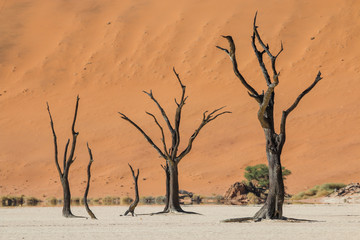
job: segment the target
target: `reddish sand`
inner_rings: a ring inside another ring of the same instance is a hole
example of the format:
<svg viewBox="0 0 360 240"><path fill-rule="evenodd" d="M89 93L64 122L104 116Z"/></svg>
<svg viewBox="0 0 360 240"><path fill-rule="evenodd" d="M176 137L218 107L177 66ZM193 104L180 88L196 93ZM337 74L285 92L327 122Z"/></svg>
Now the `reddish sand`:
<svg viewBox="0 0 360 240"><path fill-rule="evenodd" d="M54 162L54 147L45 101L50 103L59 142L61 160L66 139L72 136L70 130L77 93L81 98L76 129L80 132L76 153L77 158L71 169L70 177L73 196L81 196L84 192L88 157L86 142L92 147L95 160L93 167L93 180L89 196L99 196L132 194L132 179L127 162L140 169L140 190L142 195L160 195L165 192L163 171L159 165L164 162L138 131L120 118L117 112L122 111L138 123L160 145L160 131L144 111L150 111L160 117L158 109L141 90L152 90L155 96L172 117L175 109L174 97L179 97L180 90L171 68L175 66L187 88L188 100L183 110L181 149L201 120L203 111L226 105L234 114L223 116L205 127L196 140L192 151L180 164L180 188L200 194L223 194L231 183L242 180L245 166L266 162L263 132L257 120L257 103L247 95L246 91L234 75L230 60L216 45L227 47L227 43L220 35L232 35L236 43L239 68L250 84L260 91L266 86L250 43L254 12L258 10L259 31L272 50L277 51L282 40L284 49L276 64L281 72L280 84L276 89L276 126L282 110L290 106L299 93L311 84L320 69L323 74L323 79L288 118L287 139L282 157L283 165L292 171L286 182L288 192L294 193L325 182L360 182L360 131L359 84L360 62L360 2L338 0L300 1L294 0L226 1L151 1L111 0L95 1L1 0L0 5L0 186L0 195L21 194L42 197L61 196L61 188Z"/></svg>

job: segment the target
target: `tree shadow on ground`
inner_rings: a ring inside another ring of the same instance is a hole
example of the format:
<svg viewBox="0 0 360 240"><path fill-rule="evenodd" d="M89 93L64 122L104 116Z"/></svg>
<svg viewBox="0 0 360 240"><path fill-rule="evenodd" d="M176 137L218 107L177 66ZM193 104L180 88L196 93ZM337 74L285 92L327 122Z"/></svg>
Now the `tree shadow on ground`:
<svg viewBox="0 0 360 240"><path fill-rule="evenodd" d="M265 219L249 217L246 217L242 218L234 218L222 220L221 222L226 223L238 222L241 223L248 223L264 221L269 221L286 222L297 223L301 223L310 222L308 223L317 222L325 222L323 221L313 220L307 219L303 219L291 218L283 217L280 219Z"/></svg>

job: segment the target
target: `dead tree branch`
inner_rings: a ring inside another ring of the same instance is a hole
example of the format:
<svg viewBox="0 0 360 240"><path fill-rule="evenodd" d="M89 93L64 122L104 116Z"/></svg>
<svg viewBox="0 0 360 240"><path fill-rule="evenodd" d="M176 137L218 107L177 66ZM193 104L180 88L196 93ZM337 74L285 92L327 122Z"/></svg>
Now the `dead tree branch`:
<svg viewBox="0 0 360 240"><path fill-rule="evenodd" d="M207 124L217 118L217 117L227 113L232 113L229 111L225 111L218 113L216 112L218 112L224 108L225 106L215 110L214 111L207 115L205 114L209 111L205 111L203 114L203 118L202 121L199 126L194 132L190 138L189 139L188 145L184 151L176 158L177 163L178 162L191 151L193 142L200 132L201 129Z"/></svg>
<svg viewBox="0 0 360 240"><path fill-rule="evenodd" d="M287 110L283 111L282 116L280 127L280 139L284 144L286 137L286 123L287 117L297 106L302 98L314 88L318 82L322 79L321 74L321 72L319 71L313 83L298 96L295 101ZM282 146L280 144L281 148L280 150L282 150Z"/></svg>
<svg viewBox="0 0 360 240"><path fill-rule="evenodd" d="M162 157L166 159L166 156L152 140L139 126L130 119L124 114L120 112L118 112L121 116L121 118L127 121L140 131L148 142L153 146L160 155Z"/></svg>
<svg viewBox="0 0 360 240"><path fill-rule="evenodd" d="M93 159L92 151L91 150L87 142L87 146L90 159L89 162L87 169L87 184L86 189L84 195L84 204L87 212L90 216L93 219L97 219L93 212L90 209L88 205L87 197L88 195L90 185L91 173L91 166L94 160Z"/></svg>
<svg viewBox="0 0 360 240"><path fill-rule="evenodd" d="M233 66L233 70L235 74L246 88L249 92L249 94L259 102L261 100L259 95L255 89L250 85L247 82L238 69L238 67L235 52L236 49L235 46L233 39L231 36L221 36L224 38L229 42L230 47L230 51L224 48L217 46L216 47L226 52L229 56L232 62Z"/></svg>

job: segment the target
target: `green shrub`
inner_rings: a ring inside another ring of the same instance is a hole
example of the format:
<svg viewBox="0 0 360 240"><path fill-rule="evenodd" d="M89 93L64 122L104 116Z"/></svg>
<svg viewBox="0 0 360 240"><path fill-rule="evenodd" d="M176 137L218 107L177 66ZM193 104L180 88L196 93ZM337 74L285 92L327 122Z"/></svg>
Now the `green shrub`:
<svg viewBox="0 0 360 240"><path fill-rule="evenodd" d="M304 192L301 192L295 195L290 199L295 200L305 199L313 197L322 197L327 196L334 192L337 189L339 189L346 186L345 184L339 183L324 183L326 184L318 185L314 186L313 188L309 189Z"/></svg>
<svg viewBox="0 0 360 240"><path fill-rule="evenodd" d="M257 164L259 165L252 166L248 166L245 168L245 172L244 176L247 180L248 182L247 186L251 183L256 187L264 190L269 188L269 170L267 165L263 164ZM291 173L292 172L284 167L282 167L282 171L283 179L285 180L287 175L288 177Z"/></svg>

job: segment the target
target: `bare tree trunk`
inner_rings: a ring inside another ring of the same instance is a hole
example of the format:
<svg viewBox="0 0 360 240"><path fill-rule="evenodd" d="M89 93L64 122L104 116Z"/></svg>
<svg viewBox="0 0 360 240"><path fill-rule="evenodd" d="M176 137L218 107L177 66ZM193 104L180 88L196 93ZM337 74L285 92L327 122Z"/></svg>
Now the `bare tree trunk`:
<svg viewBox="0 0 360 240"><path fill-rule="evenodd" d="M265 218L268 219L282 219L282 210L284 199L285 194L284 189L284 185L282 173L282 168L280 158L280 153L276 150L278 149L277 144L274 137L272 137L277 135L268 129L265 129L266 143L266 153L268 161L269 171L269 192L265 203L261 209L254 215L254 218L261 219Z"/></svg>
<svg viewBox="0 0 360 240"><path fill-rule="evenodd" d="M139 169L137 169L137 174L135 175L134 171L131 165L129 164L128 164L131 170L134 181L135 189L135 198L134 202L130 205L128 210L124 213L124 217L125 216L129 213L131 213L133 217L135 215L134 211L137 206L139 202L139 198L138 183Z"/></svg>
<svg viewBox="0 0 360 240"><path fill-rule="evenodd" d="M88 144L87 145L87 146L90 158L89 163L87 169L87 176L88 176L87 180L87 184L86 189L84 195L84 204L87 212L90 216L93 219L97 219L93 212L90 209L88 205L87 197L88 195L90 185L91 173L91 166L94 160L93 159L92 153L90 148Z"/></svg>
<svg viewBox="0 0 360 240"><path fill-rule="evenodd" d="M167 205L165 209L164 208L164 212L183 212L183 211L180 205L179 198L179 191L178 172L178 168L177 165L179 164L173 161L168 161L169 171L169 189Z"/></svg>
<svg viewBox="0 0 360 240"><path fill-rule="evenodd" d="M65 217L73 217L74 215L72 213L70 208L71 204L71 196L69 182L67 178L63 177L62 179L61 177L61 181L63 189L63 206L62 215Z"/></svg>
<svg viewBox="0 0 360 240"><path fill-rule="evenodd" d="M168 164L164 165L166 166L161 165L164 170L166 178L166 186L165 203L164 212L167 212L169 207L169 203L170 195L169 196L170 190L170 176Z"/></svg>

